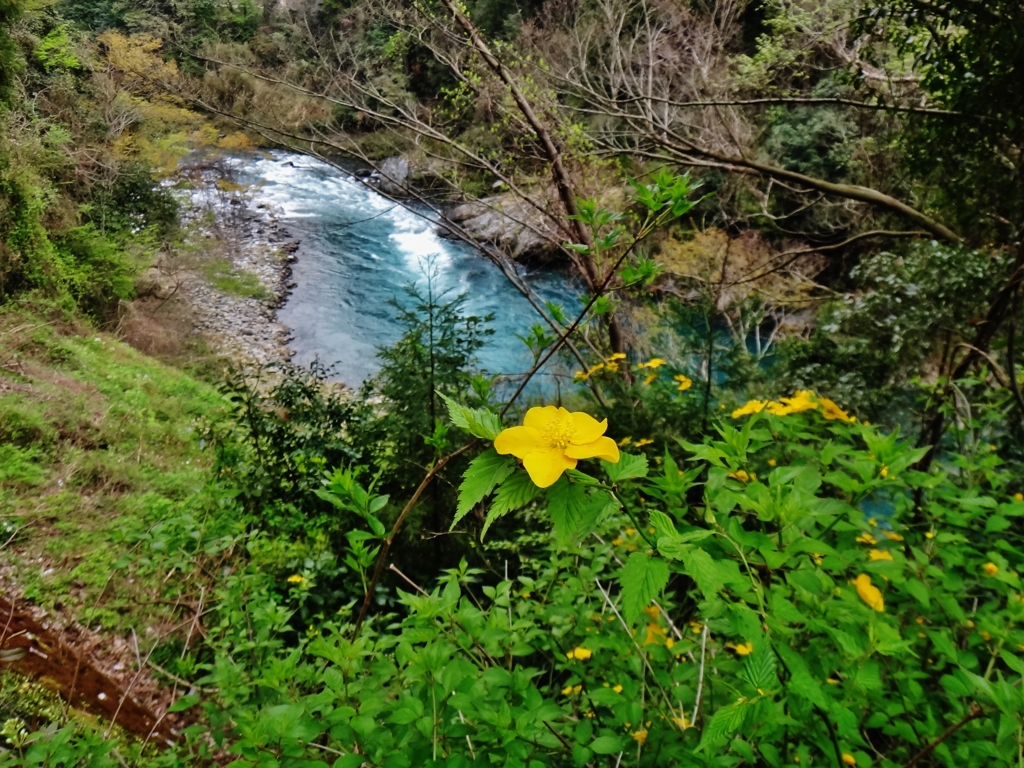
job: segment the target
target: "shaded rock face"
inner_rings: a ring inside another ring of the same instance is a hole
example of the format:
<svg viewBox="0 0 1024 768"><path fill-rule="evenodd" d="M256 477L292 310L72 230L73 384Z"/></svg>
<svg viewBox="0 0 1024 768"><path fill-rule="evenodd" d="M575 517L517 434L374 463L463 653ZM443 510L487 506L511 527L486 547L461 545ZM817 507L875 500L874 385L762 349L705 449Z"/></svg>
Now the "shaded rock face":
<svg viewBox="0 0 1024 768"><path fill-rule="evenodd" d="M379 173L379 189L383 192L390 195L402 195L407 194L410 169L408 161L400 157L392 157L386 159L381 165Z"/></svg>
<svg viewBox="0 0 1024 768"><path fill-rule="evenodd" d="M558 251L556 243L565 239L555 228L550 218L544 215L534 206L510 193L459 205L446 212L445 219L457 225L476 240L495 246L512 258L519 261L540 262L550 262ZM444 236L451 236L451 232L442 225L438 232Z"/></svg>

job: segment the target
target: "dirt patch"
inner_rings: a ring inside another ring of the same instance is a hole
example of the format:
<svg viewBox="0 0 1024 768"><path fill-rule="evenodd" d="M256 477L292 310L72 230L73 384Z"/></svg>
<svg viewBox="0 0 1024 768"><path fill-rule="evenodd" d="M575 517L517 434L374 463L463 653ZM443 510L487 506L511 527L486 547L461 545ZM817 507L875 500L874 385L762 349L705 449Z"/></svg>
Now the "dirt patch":
<svg viewBox="0 0 1024 768"><path fill-rule="evenodd" d="M118 653L117 645L128 646L124 641L109 641L78 625L62 626L39 609L10 597L0 595L0 663L10 664L15 671L56 692L71 706L99 716L140 738L158 744L170 746L178 742L181 729L188 723L182 714L166 712L172 701L171 692L160 688L147 672L144 663L139 667L140 657L136 656L135 663L111 662ZM119 675L114 668L120 665L125 671Z"/></svg>

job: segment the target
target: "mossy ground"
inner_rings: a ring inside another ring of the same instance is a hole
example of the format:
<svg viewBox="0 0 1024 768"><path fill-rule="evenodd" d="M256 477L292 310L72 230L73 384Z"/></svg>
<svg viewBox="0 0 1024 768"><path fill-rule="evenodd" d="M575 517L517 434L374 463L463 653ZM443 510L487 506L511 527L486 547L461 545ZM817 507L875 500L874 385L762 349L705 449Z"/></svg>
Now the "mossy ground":
<svg viewBox="0 0 1024 768"><path fill-rule="evenodd" d="M70 320L58 313L6 307L0 313L0 578L34 602L48 609L65 609L84 623L121 633L136 627L168 626L181 621L196 575L186 556L205 544L197 539L201 521L217 502L208 485L210 457L203 449L195 427L196 419L215 418L224 401L213 387L142 354L80 320Z"/></svg>

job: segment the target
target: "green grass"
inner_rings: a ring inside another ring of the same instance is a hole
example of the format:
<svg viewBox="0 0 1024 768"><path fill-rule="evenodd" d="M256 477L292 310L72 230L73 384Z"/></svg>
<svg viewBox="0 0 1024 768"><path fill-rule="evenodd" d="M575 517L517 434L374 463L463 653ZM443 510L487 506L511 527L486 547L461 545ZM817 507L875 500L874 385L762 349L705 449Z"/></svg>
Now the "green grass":
<svg viewBox="0 0 1024 768"><path fill-rule="evenodd" d="M202 270L204 275L214 287L225 293L245 298L252 298L260 300L267 299L268 291L255 274L244 270L235 268L228 259L216 258L204 263Z"/></svg>
<svg viewBox="0 0 1024 768"><path fill-rule="evenodd" d="M142 354L89 326L10 309L0 309L0 529L9 532L0 539L0 562L24 596L45 607L63 606L83 621L117 630L179 622L200 577L193 556L209 547L199 534L202 521L222 502L208 482L211 455L201 447L196 422L217 418L225 403L214 387Z"/></svg>

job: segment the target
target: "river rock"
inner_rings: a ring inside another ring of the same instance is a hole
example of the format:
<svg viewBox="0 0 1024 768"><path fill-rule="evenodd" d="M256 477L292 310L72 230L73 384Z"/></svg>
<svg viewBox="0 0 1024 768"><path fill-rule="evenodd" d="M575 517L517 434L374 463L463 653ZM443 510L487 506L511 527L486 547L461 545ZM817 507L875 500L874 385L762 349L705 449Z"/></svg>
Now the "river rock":
<svg viewBox="0 0 1024 768"><path fill-rule="evenodd" d="M446 212L445 219L455 224L476 240L495 246L514 259L524 261L549 261L558 251L556 243L565 238L555 230L553 221L541 213L547 204L536 206L512 194L503 194L459 205ZM439 229L439 234L450 237L454 234L442 225Z"/></svg>
<svg viewBox="0 0 1024 768"><path fill-rule="evenodd" d="M395 196L408 194L408 184L410 173L410 167L408 161L400 157L392 157L386 159L381 165L379 173L380 178L379 189L386 194Z"/></svg>

